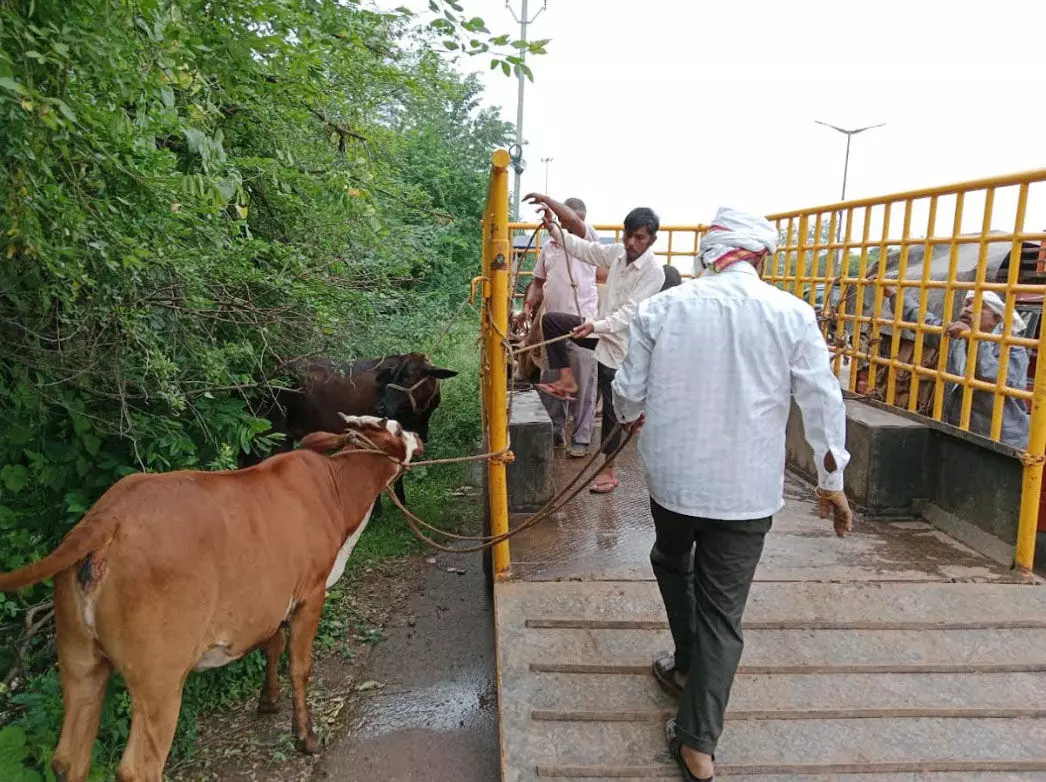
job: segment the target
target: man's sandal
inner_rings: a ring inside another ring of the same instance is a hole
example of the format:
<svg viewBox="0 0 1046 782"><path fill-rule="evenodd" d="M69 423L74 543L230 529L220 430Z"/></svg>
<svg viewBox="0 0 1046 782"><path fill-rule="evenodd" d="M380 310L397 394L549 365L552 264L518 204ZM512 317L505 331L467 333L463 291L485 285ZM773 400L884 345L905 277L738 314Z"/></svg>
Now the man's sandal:
<svg viewBox="0 0 1046 782"><path fill-rule="evenodd" d="M714 776L710 777L700 778L696 777L690 770L683 759L682 752L683 744L676 731L676 719L669 719L666 725L666 738L670 753L681 769L685 782L714 782Z"/></svg>
<svg viewBox="0 0 1046 782"><path fill-rule="evenodd" d="M678 684L674 675L676 671L674 657L671 653L664 653L653 660L652 671L654 677L663 690L670 696L676 699L682 697L683 689Z"/></svg>

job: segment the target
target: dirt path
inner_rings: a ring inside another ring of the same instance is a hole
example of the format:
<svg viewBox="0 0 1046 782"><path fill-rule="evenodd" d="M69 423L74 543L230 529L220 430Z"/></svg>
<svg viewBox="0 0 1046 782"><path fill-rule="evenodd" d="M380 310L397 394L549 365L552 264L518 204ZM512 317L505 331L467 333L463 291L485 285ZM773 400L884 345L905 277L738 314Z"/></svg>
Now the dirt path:
<svg viewBox="0 0 1046 782"><path fill-rule="evenodd" d="M315 769L315 780L346 779L363 782L435 779L453 779L459 782L489 782L499 777L496 699L494 685L494 647L491 602L485 590L480 557L443 555L426 560L423 587L408 600L404 614L390 625L386 640L375 649L366 676L384 686L366 691L367 697L357 708L349 730L329 746Z"/></svg>
<svg viewBox="0 0 1046 782"><path fill-rule="evenodd" d="M346 618L336 647L316 650L310 686L310 702L315 728L324 745L321 755L311 758L298 754L290 733L289 683L285 671L281 677L283 701L279 714L262 716L256 714L256 693L249 694L242 702L203 721L197 755L167 770L172 782L221 780L225 782L297 782L350 779L356 782L438 779L484 782L499 778L492 611L478 555L459 556L441 555L388 561L351 575L339 614Z"/></svg>

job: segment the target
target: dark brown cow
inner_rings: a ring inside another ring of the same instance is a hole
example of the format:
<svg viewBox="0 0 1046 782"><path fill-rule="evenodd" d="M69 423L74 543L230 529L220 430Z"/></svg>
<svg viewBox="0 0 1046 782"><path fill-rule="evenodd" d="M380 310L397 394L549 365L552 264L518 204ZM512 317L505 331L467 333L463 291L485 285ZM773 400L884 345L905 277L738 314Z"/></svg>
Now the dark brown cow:
<svg viewBox="0 0 1046 782"><path fill-rule="evenodd" d="M260 706L274 707L279 695L275 664L283 647L282 627L289 627L290 674L293 692L293 732L304 752L318 750L305 699L312 646L327 588L341 577L347 560L368 519L376 496L399 474L401 464L422 451L422 442L396 422L370 417L347 417L343 434L317 432L303 437L303 449L279 455L246 470L217 472L184 471L126 476L110 488L50 555L21 570L0 576L0 591L17 590L53 576L58 655L65 716L52 767L62 782L86 781L107 683L114 668L125 680L132 700L132 729L116 776L123 782L160 782L178 719L184 683L191 671L219 667L264 646L270 667ZM361 435L382 450L378 454L360 451Z"/></svg>
<svg viewBox="0 0 1046 782"><path fill-rule="evenodd" d="M303 359L286 365L282 370L296 380L296 389L278 391L273 403L262 411L262 415L270 420L274 430L285 434L286 440L276 452L290 450L294 440L299 440L310 432L336 430L341 427L339 414L369 415L397 420L407 430L417 433L425 443L429 442L429 420L441 401L440 380L457 376L457 371L433 366L423 353L411 353L374 360L369 359L346 364L329 358ZM395 491L401 502L406 502L402 478L395 482ZM375 512L380 512L380 497Z"/></svg>

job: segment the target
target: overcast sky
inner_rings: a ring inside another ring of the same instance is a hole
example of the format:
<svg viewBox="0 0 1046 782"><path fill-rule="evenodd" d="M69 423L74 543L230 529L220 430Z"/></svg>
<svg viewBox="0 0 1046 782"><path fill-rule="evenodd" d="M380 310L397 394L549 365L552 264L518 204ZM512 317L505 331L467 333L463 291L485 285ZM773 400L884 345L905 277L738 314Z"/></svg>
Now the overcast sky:
<svg viewBox="0 0 1046 782"><path fill-rule="evenodd" d="M548 8L531 27L530 38L551 38L547 55L530 58L536 81L526 84L524 132L527 168L522 191L545 189L545 168L539 159L550 156L549 189L555 197L579 196L588 203L590 222L619 222L632 206L653 206L665 224L707 222L721 203L765 214L833 202L840 196L846 137L814 123L815 118L846 128L884 122L888 125L853 137L847 197L859 198L1046 166L1046 38L1046 1L996 0L968 5L940 0L878 0L872 4L823 0L700 2L696 0L548 0ZM517 81L489 71L487 60L461 59L461 67L482 72L490 103L501 107L505 120L515 121ZM493 31L519 31L502 0L461 0L467 12L481 15ZM1027 230L1046 230L1046 187L1032 188ZM993 227L1012 231L1014 198L1000 192ZM982 200L969 203L965 230L979 228ZM926 217L916 216L913 234L925 235ZM531 16L541 7L541 0L530 0ZM937 229L950 232L951 214Z"/></svg>

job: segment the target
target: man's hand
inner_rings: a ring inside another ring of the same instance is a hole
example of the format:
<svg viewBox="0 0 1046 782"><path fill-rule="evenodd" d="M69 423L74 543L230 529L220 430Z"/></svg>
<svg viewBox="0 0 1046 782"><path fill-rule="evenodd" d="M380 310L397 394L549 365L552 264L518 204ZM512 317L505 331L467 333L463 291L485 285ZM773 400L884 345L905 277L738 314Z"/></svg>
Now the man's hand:
<svg viewBox="0 0 1046 782"><path fill-rule="evenodd" d="M570 336L576 339L585 338L591 335L594 331L594 322L588 321L576 327L571 331Z"/></svg>
<svg viewBox="0 0 1046 782"><path fill-rule="evenodd" d="M541 194L532 192L523 197L523 201L527 203L540 204L548 204L548 196Z"/></svg>
<svg viewBox="0 0 1046 782"><path fill-rule="evenodd" d="M645 423L645 411L635 420L622 426L627 431L633 434L637 434L641 429Z"/></svg>
<svg viewBox="0 0 1046 782"><path fill-rule="evenodd" d="M852 531L853 521L853 515L843 491L828 491L818 488L816 491L821 519L827 519L831 511L833 517L834 527L837 537L843 537Z"/></svg>
<svg viewBox="0 0 1046 782"><path fill-rule="evenodd" d="M883 285L882 288L884 297L892 299L895 298L897 290L895 286L889 285Z"/></svg>
<svg viewBox="0 0 1046 782"><path fill-rule="evenodd" d="M949 324L945 330L948 335L953 338L964 338L971 330L969 325L961 321L957 321Z"/></svg>
<svg viewBox="0 0 1046 782"><path fill-rule="evenodd" d="M518 330L523 328L531 318L531 312L528 304L524 304L523 310L516 315L513 320L513 327Z"/></svg>
<svg viewBox="0 0 1046 782"><path fill-rule="evenodd" d="M554 238L553 227L557 225L555 215L549 206L541 206L539 209L539 219L546 231Z"/></svg>

